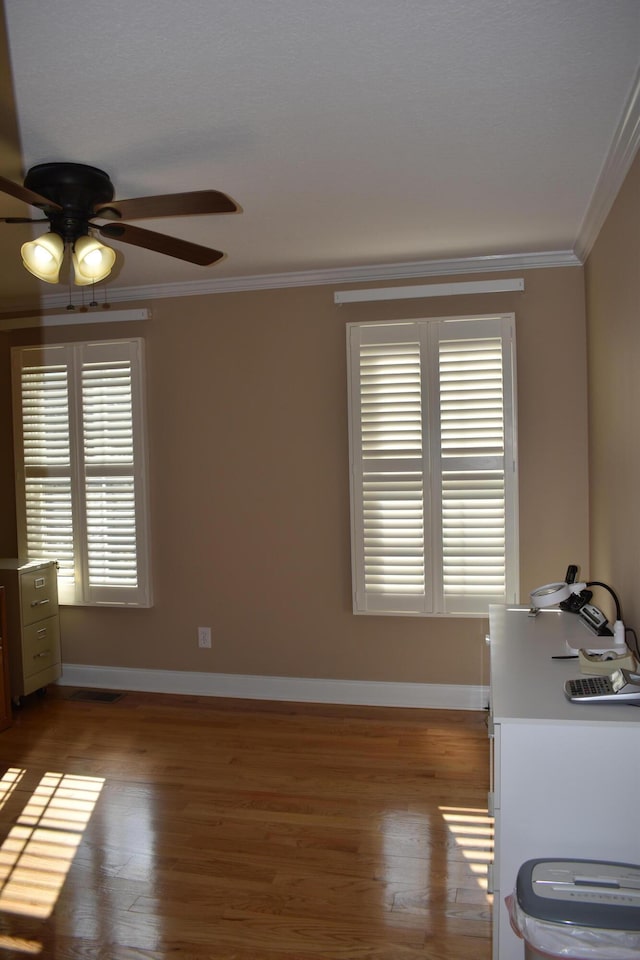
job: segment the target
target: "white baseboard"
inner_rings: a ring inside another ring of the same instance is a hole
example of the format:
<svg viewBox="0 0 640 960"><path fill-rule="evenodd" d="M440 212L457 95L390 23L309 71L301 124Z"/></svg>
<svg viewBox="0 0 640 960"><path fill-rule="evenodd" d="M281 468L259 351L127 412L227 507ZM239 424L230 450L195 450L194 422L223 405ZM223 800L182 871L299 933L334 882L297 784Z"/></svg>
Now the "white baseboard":
<svg viewBox="0 0 640 960"><path fill-rule="evenodd" d="M190 695L265 700L380 706L472 710L484 710L488 701L488 688L484 686L338 680L156 670L148 670L75 664L64 664L61 678L56 682L60 685Z"/></svg>

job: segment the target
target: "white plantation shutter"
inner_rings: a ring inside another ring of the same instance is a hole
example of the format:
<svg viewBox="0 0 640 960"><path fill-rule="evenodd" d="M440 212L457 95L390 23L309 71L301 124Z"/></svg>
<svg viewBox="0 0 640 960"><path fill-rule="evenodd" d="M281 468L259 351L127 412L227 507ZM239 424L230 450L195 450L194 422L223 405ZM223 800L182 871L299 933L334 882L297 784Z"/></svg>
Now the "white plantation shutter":
<svg viewBox="0 0 640 960"><path fill-rule="evenodd" d="M380 348L376 345L363 346L360 357L361 411L363 477L362 488L365 573L365 589L372 594L383 593L389 584L394 584L398 592L407 595L421 595L424 591L424 515L423 504L421 390L420 352L418 343L401 343ZM394 471L393 462L402 460L402 471Z"/></svg>
<svg viewBox="0 0 640 960"><path fill-rule="evenodd" d="M150 602L147 550L146 469L144 443L142 375L142 343L139 339L30 348L15 348L13 352L16 420L22 429L16 431L17 462L23 464L24 482L17 485L21 556L58 559L60 600L64 603L106 604L147 606Z"/></svg>
<svg viewBox="0 0 640 960"><path fill-rule="evenodd" d="M396 612L415 613L423 610L428 586L425 575L425 515L423 411L424 406L420 332L416 324L408 323L386 327L352 325L351 329L352 361L356 366L353 382L355 422L351 424L355 465L353 479L358 507L353 514L355 526L354 543L358 545L357 573L355 583L356 608L375 612L387 612L391 596Z"/></svg>
<svg viewBox="0 0 640 960"><path fill-rule="evenodd" d="M515 465L513 354L513 316L348 325L350 389L350 426L354 608L355 612L421 614L485 614L489 603L515 601L517 577L517 491Z"/></svg>
<svg viewBox="0 0 640 960"><path fill-rule="evenodd" d="M61 364L26 366L21 369L22 418L20 423L23 443L24 500L26 548L20 553L30 557L55 558L59 564L59 584L72 589L74 585L74 562L69 414L68 368L63 355Z"/></svg>
<svg viewBox="0 0 640 960"><path fill-rule="evenodd" d="M138 575L135 496L135 471L133 421L132 362L130 358L118 356L120 349L112 350L100 343L97 358L93 345L85 345L81 371L82 385L84 488L87 554L87 580L91 591L119 588L134 589L138 586Z"/></svg>
<svg viewBox="0 0 640 960"><path fill-rule="evenodd" d="M504 330L505 322L500 319L439 323L436 328L438 343L439 434L434 459L440 480L438 496L442 563L443 609L447 612L477 612L481 603L486 610L488 604L513 600L515 586L508 578L508 564L515 542L515 466L512 375L512 338L510 329Z"/></svg>

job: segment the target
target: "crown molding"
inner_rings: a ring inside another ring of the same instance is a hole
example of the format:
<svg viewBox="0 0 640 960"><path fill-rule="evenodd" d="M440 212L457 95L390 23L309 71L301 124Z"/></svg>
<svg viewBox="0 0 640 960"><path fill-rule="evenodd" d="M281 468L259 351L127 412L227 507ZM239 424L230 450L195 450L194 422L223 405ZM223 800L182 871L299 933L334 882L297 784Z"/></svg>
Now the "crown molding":
<svg viewBox="0 0 640 960"><path fill-rule="evenodd" d="M309 286L445 276L475 273L489 273L553 267L582 266L582 261L570 250L533 253L498 255L341 268L214 279L177 283L150 285L129 288L107 287L109 303L241 292ZM70 297L67 291L59 294L43 295L42 308L46 310L66 306Z"/></svg>
<svg viewBox="0 0 640 960"><path fill-rule="evenodd" d="M602 227L640 146L640 68L637 73L595 188L588 208L578 233L575 246L576 255L584 263L592 249Z"/></svg>

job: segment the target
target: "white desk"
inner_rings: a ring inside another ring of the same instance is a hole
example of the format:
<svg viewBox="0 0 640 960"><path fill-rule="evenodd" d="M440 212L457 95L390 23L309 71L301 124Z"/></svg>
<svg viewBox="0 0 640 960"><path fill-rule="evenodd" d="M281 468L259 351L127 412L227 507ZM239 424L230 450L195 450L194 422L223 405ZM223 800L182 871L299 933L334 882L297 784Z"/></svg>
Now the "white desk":
<svg viewBox="0 0 640 960"><path fill-rule="evenodd" d="M601 644L574 614L542 610L536 618L528 617L528 608L492 606L490 612L492 775L490 802L495 820L495 846L492 879L494 894L494 960L522 960L524 943L512 932L504 899L513 890L520 865L530 858L617 860L640 864L640 708L629 705L575 704L567 700L563 691L564 680L581 675L577 660L553 660L552 655L567 655L580 646L591 649Z"/></svg>

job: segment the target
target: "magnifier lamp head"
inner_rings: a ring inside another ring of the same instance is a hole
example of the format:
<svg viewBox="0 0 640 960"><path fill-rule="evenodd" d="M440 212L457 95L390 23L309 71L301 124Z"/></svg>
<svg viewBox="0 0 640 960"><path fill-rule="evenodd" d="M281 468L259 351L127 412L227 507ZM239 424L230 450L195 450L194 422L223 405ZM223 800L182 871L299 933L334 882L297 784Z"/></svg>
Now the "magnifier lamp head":
<svg viewBox="0 0 640 960"><path fill-rule="evenodd" d="M564 582L559 582L546 584L536 589L530 593L531 608L542 609L557 605L567 600L571 595L581 593L588 585L584 582L570 583Z"/></svg>
<svg viewBox="0 0 640 960"><path fill-rule="evenodd" d="M572 594L571 585L563 582L552 583L546 584L532 591L530 595L531 606L541 609L556 605L565 600Z"/></svg>

